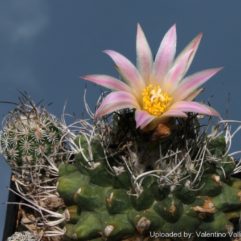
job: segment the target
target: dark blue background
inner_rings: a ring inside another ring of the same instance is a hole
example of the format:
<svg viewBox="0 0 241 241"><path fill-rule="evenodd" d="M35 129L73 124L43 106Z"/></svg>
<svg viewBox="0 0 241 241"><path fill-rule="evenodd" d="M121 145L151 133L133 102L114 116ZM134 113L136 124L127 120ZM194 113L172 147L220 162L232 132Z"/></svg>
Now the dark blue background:
<svg viewBox="0 0 241 241"><path fill-rule="evenodd" d="M90 73L103 73L116 75L112 63L101 51L105 49L116 49L135 62L135 39L137 22L141 22L154 53L157 49L162 36L172 24L177 23L178 39L178 52L199 32L204 32L204 37L190 72L196 71L211 67L224 66L224 70L212 79L205 85L206 91L198 98L210 101L212 105L225 117L226 110L228 110L228 118L241 120L241 94L241 2L237 0L230 1L226 0L154 0L150 1L132 0L95 0L69 1L53 0L49 1L41 0L8 0L0 2L0 100L16 101L18 97L18 90L27 90L36 101L43 99L47 102L55 103L48 109L58 116L62 113L64 102L68 101L67 111L71 113L75 112L79 117L83 111L83 90L86 84L78 77ZM0 162L0 203L5 202L7 197L6 187L9 181L9 170L6 163ZM88 84L88 100L93 108L101 88ZM6 205L0 205L0 228L3 227ZM0 104L1 119L12 106ZM239 149L241 144L235 143L235 149Z"/></svg>

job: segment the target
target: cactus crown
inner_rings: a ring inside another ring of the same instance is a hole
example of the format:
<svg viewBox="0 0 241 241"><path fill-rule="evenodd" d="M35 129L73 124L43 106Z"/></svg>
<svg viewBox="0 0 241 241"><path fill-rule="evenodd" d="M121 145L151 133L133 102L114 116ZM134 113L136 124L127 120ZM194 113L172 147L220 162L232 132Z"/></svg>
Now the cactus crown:
<svg viewBox="0 0 241 241"><path fill-rule="evenodd" d="M208 132L210 127L206 125L201 126L196 114L189 114L187 119L176 119L166 125L159 126L160 130L157 129L153 131L145 132L135 128L134 112L128 110L113 114L113 120L111 124L108 119L103 119L96 123L96 129L95 142L99 141L99 145L104 149L105 158L102 158L104 162L108 162L107 168L115 175L117 170L121 171L124 168L131 176L137 192L142 182L150 177L156 179L159 185L164 186L172 186L187 185L192 189L200 188L202 176L210 170L212 165L223 171L222 175L225 175L225 171L223 159L227 150L225 136L219 134L218 129L221 131L221 126L216 126L217 130L213 131L209 135ZM233 166L233 161L230 157L228 163ZM162 129L164 129L164 137L163 134Z"/></svg>

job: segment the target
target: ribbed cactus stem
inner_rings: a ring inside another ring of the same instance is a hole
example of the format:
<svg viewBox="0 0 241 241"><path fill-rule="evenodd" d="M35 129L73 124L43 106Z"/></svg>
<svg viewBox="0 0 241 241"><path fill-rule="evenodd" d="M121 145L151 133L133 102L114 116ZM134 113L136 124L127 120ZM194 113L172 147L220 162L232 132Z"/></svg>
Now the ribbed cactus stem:
<svg viewBox="0 0 241 241"><path fill-rule="evenodd" d="M191 137L187 135L184 143L175 141L178 136L185 136L185 132L177 127L176 134L166 139L152 142L147 135L130 129L131 133L136 135L131 136L128 132L122 135L121 128L125 123L116 123L105 139L97 122L97 133L93 135L91 143L81 136L77 137L76 143L81 141L82 151L75 156L75 162L71 165L62 165L59 170L60 175L58 187L58 192L64 199L72 214L67 228L66 237L75 240L106 240L110 241L131 240L148 240L151 231L167 233L173 232L177 233L185 231L190 233L205 231L214 232L218 231L227 232L234 229L233 218L238 218L241 208L241 200L240 195L241 181L231 176L236 165L233 158L226 154L227 147L223 135L209 135L192 131ZM140 147L145 147L144 143L152 147L150 153L140 150ZM189 128L194 128L199 123L195 121L190 124ZM86 163L83 152L90 162ZM113 143L119 143L117 150ZM93 155L88 154L90 148ZM107 134L105 127L103 133Z"/></svg>

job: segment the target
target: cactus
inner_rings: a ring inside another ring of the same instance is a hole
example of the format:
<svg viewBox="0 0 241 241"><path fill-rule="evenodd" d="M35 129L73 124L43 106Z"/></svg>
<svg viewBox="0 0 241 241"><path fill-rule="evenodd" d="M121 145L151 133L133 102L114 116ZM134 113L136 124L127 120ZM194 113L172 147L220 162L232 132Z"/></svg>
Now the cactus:
<svg viewBox="0 0 241 241"><path fill-rule="evenodd" d="M114 113L111 123L108 118L100 120L92 125L80 120L81 125L78 129L78 135L71 133L67 126L60 122L43 108L25 100L7 116L1 136L1 149L13 171L13 179L16 185L15 193L21 197L21 205L20 214L22 218L22 224L36 236L53 240L91 240L96 241L106 240L110 241L145 240L180 240L179 238L159 237L152 239L157 233L169 234L186 232L193 233L192 240L199 240L193 235L197 232L221 232L225 233L236 230L241 208L241 181L232 174L240 172L240 167L228 153L230 145L229 128L222 129L221 124L216 126L209 134L206 127L202 127L196 115L190 114L187 119L176 119L167 126L159 126L159 130L145 132L135 128L134 112L130 110ZM30 148L23 148L23 141L26 140L25 146ZM14 149L16 154L10 151Z"/></svg>
<svg viewBox="0 0 241 241"><path fill-rule="evenodd" d="M20 97L20 102L6 117L0 137L0 150L11 167L16 188L10 190L20 197L20 204L17 223L21 224L16 231L29 230L29 232L17 234L11 238L56 241L62 240L95 241L139 241L158 240L167 241L184 240L204 240L197 234L208 233L230 233L238 230L241 207L241 180L234 175L241 173L241 162L236 162L233 156L241 151L230 153L233 136L241 129L240 125L232 134L229 122L221 121L209 131L210 124L206 127L198 115L219 116L218 112L209 106L193 101L202 89L201 85L222 69L220 68L208 69L186 77L185 76L199 45L202 35L200 34L190 42L181 54L174 60L176 45L176 26L172 26L161 43L156 58L152 61L152 54L141 26L137 25L137 69L123 55L111 50L104 51L114 60L120 76L120 80L107 75L86 75L84 79L108 88L114 91L106 96L96 111L95 116L98 120L89 122L84 120L77 121L69 127L46 110L42 105L37 105L26 96ZM184 231L193 235L188 238L183 237ZM85 102L86 109L92 118L93 114ZM113 112L112 116L105 116ZM226 236L226 240L233 239Z"/></svg>
<svg viewBox="0 0 241 241"><path fill-rule="evenodd" d="M5 157L13 173L12 178L15 184L15 190L10 190L21 197L21 207L19 211L19 219L25 227L36 235L40 234L44 231L46 235L63 234L61 223L65 219L63 214L55 211L63 208L64 204L57 191L56 186L58 175L58 166L69 158L68 145L66 141L69 138L68 133L68 128L54 116L47 111L43 106L35 104L28 96L22 96L19 103L5 118L3 129L0 136L0 140L1 152Z"/></svg>
<svg viewBox="0 0 241 241"><path fill-rule="evenodd" d="M1 149L12 169L18 194L22 197L21 205L26 205L28 209L20 209L24 225L36 235L40 234L43 229L45 236L64 235L64 240L146 240L157 231L162 233L203 232L228 232L236 229L234 220L238 220L241 208L241 181L231 175L237 170L237 166L233 158L227 154L228 148L226 138L224 134L225 130L215 129L209 134L200 125L196 116L190 114L187 119L177 119L169 127L168 135L160 136L155 131L145 132L135 129L134 111L126 111L115 114L111 123L105 120L101 120L92 126L83 122L78 135L70 135L75 138L74 144L71 138L67 139L69 132L68 128L51 115L44 109L28 102L24 102L16 108L7 116L1 136ZM29 202L33 209L41 211L41 215L36 212L29 212ZM70 153L74 154L74 161L67 161ZM44 214L47 220L36 221ZM30 148L23 148L23 140L27 140L25 146ZM48 186L52 189L43 195ZM29 225L34 219L35 225ZM36 176L38 181L32 181ZM12 148L17 154L13 155Z"/></svg>
<svg viewBox="0 0 241 241"><path fill-rule="evenodd" d="M71 240L143 240L151 236L151 232L177 233L185 231L190 233L201 232L228 232L235 229L233 220L238 220L241 208L241 181L231 175L235 171L236 164L233 158L226 153L227 149L224 135L213 131L209 136L201 127L196 117L191 115L185 120L178 120L172 127L171 133L168 137L153 140L153 133L143 133L134 128L133 111L114 115L112 124L102 122L96 125L96 131L92 136L80 135L76 140L76 145L79 145L79 153L76 154L74 164L60 164L59 172L58 191L65 202L69 215L69 219L66 225L66 237Z"/></svg>
<svg viewBox="0 0 241 241"><path fill-rule="evenodd" d="M54 163L61 163L62 154L64 149L63 142L60 141L65 132L63 125L52 115L48 113L44 107L37 106L29 99L24 99L15 109L8 114L5 120L3 129L1 133L1 148L10 166L13 170L25 167L46 165L46 157L50 157Z"/></svg>

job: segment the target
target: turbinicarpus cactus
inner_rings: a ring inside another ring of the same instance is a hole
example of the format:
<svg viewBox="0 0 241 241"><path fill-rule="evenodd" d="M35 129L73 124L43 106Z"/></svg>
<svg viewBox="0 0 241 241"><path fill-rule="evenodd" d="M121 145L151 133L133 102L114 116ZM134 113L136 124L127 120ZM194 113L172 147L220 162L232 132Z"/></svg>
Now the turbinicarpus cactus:
<svg viewBox="0 0 241 241"><path fill-rule="evenodd" d="M138 241L154 237L167 238L173 233L173 240L181 238L184 231L191 233L194 239L205 231L210 233L219 232L227 233L235 228L230 220L239 218L241 207L241 181L232 177L232 174L238 170L233 158L228 155L228 138L224 135L224 131L213 130L210 135L199 123L198 114L204 115L219 116L218 112L209 106L192 101L201 91L200 86L220 70L220 68L208 69L189 76L184 77L194 57L201 39L201 33L194 39L175 60L176 40L176 29L175 25L169 29L162 41L153 63L151 51L143 31L138 24L137 31L137 68L127 59L123 55L111 50L104 51L113 59L122 80L106 75L86 75L84 79L114 90L103 99L95 114L96 120L115 111L112 119L107 118L103 121L98 121L88 136L85 132L75 141L81 148L75 159L75 166L63 165L60 169L60 177L58 187L58 191L69 207L70 219L67 229L66 236L74 240L124 240L134 236Z"/></svg>
<svg viewBox="0 0 241 241"><path fill-rule="evenodd" d="M80 146L81 151L76 155L74 165L64 164L60 166L59 174L58 191L65 202L69 215L69 221L66 225L66 236L71 240L148 240L152 237L164 237L156 240L180 240L184 232L192 234L192 239L196 240L198 234L217 232L223 234L234 231L239 220L241 207L241 180L231 176L238 169L233 158L227 154L227 146L224 132L213 132L209 135L201 129L196 117L192 115L185 120L180 120L174 131L166 139L150 140L151 136L134 130L134 113L115 114L115 120L112 124L103 122L96 126L94 133L80 135L76 140L76 144ZM168 237L173 239L163 239Z"/></svg>
<svg viewBox="0 0 241 241"><path fill-rule="evenodd" d="M211 124L205 125L200 120L200 115L220 116L217 111L206 105L192 101L201 91L200 86L218 71L218 68L205 70L184 78L199 45L201 35L197 36L174 61L176 42L176 29L174 25L168 32L163 39L153 64L151 51L141 28L138 24L137 35L137 61L138 69L123 56L115 51L105 51L114 61L124 82L106 75L90 75L83 77L90 81L115 90L105 97L95 114L96 121L92 124L82 120L77 132L72 133L65 127L59 123L52 128L44 128L41 142L32 139L32 129L19 138L13 149L18 152L14 156L8 152L11 142L6 136L10 136L11 130L20 129L18 122L36 127L36 117L33 122L20 118L13 125L5 124L2 141L3 151L12 168L21 170L20 181L15 181L22 197L34 207L35 199L31 199L22 177L24 172L23 166L27 163L35 163L38 159L34 153L42 143L48 147L41 155L44 159L37 171L43 182L48 175L50 167L54 166L54 193L62 202L52 210L47 207L42 208L42 203L37 204L38 210L45 213L46 220L42 222L47 230L42 230L42 238L59 235L59 239L84 241L171 240L202 240L208 237L224 237L228 240L232 240L238 235L241 206L241 181L233 176L241 171L240 163L236 163L233 157L236 153L229 154L232 139L240 127L231 134L229 122L221 121L210 130ZM27 138L27 146L35 146L34 151L26 156L20 148L22 140ZM53 133L54 128L55 142L49 141L49 133ZM55 159L46 165L51 156ZM31 169L35 176L37 169ZM41 225L38 225L38 234L41 230ZM188 233L189 237L184 237L184 232ZM102 117L114 112L112 116ZM54 125L51 118L50 126Z"/></svg>

